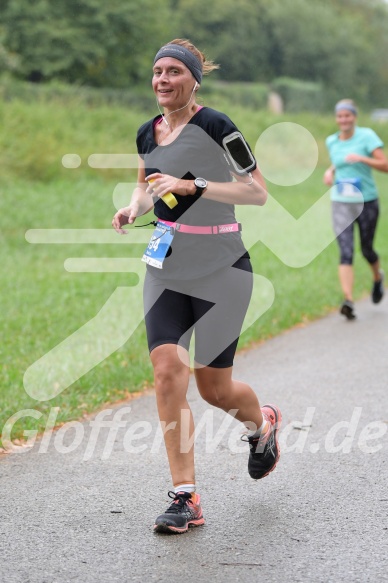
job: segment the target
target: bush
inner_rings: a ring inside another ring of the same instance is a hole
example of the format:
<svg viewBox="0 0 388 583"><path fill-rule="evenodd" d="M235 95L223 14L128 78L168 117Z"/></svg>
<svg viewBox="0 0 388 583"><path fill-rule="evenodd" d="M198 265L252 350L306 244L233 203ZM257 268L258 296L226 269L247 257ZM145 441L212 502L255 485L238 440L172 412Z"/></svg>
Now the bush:
<svg viewBox="0 0 388 583"><path fill-rule="evenodd" d="M96 88L88 86L70 85L55 81L47 83L33 83L13 79L4 75L0 80L0 99L4 101L20 100L26 102L50 102L55 101L64 104L70 103L94 107L106 105L141 108L141 110L153 114L155 110L155 98L150 85L137 85L127 89L109 88ZM265 84L209 80L205 78L199 96L203 96L203 100L215 107L221 107L225 105L236 105L253 109L265 109L267 105L269 87Z"/></svg>
<svg viewBox="0 0 388 583"><path fill-rule="evenodd" d="M272 90L276 92L282 97L284 104L285 112L322 111L327 107L324 91L320 83L303 81L296 79L285 77L281 77L274 80L271 85Z"/></svg>
<svg viewBox="0 0 388 583"><path fill-rule="evenodd" d="M55 81L47 83L33 83L12 79L7 76L3 76L0 81L0 98L4 101L9 101L18 100L23 101L50 102L54 101L66 104L73 103L88 106L116 105L126 107L136 107L146 111L153 111L155 108L155 99L149 87L144 86L136 86L130 89L108 88L96 88L87 86L71 85Z"/></svg>
<svg viewBox="0 0 388 583"><path fill-rule="evenodd" d="M218 81L208 80L205 78L201 87L201 93L206 100L215 104L224 104L235 105L249 108L254 110L259 109L265 109L267 106L269 88L267 84L243 82L232 82L217 80ZM214 107L220 107L218 105Z"/></svg>

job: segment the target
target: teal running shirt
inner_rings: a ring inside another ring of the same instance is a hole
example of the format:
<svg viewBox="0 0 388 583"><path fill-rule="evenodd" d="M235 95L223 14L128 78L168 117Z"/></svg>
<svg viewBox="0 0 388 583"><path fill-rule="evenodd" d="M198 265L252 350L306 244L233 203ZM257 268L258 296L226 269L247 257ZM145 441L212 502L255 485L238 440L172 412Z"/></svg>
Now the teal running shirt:
<svg viewBox="0 0 388 583"><path fill-rule="evenodd" d="M331 162L335 168L335 184L331 189L331 199L340 202L358 202L362 201L366 202L374 200L378 197L376 185L372 175L372 168L366 164L360 163L349 163L344 160L348 154L355 153L364 156L371 157L372 152L376 149L384 146L383 142L372 129L356 126L353 136L346 140L339 139L339 132L329 136L326 140L326 146L328 150Z"/></svg>

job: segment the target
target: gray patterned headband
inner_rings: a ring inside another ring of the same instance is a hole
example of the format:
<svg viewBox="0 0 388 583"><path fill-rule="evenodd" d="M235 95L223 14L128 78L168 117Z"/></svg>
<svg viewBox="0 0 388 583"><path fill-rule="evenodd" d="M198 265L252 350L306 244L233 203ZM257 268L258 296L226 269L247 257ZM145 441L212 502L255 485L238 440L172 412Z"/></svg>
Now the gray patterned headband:
<svg viewBox="0 0 388 583"><path fill-rule="evenodd" d="M171 57L176 59L182 62L191 72L198 83L201 83L202 77L202 65L195 55L185 47L180 45L172 44L168 44L161 48L157 53L154 59L154 65L160 59L164 57Z"/></svg>
<svg viewBox="0 0 388 583"><path fill-rule="evenodd" d="M352 104L345 102L338 102L335 107L335 113L336 113L341 110L345 110L349 111L355 115L357 115L357 110Z"/></svg>

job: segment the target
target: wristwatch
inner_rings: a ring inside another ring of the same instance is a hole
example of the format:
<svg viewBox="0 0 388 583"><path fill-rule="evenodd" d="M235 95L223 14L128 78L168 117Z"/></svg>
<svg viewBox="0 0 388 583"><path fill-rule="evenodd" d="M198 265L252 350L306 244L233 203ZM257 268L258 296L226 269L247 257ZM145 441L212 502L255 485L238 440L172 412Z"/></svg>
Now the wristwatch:
<svg viewBox="0 0 388 583"><path fill-rule="evenodd" d="M195 195L201 196L208 186L208 183L204 178L198 177L194 179L194 185L196 186L196 190Z"/></svg>

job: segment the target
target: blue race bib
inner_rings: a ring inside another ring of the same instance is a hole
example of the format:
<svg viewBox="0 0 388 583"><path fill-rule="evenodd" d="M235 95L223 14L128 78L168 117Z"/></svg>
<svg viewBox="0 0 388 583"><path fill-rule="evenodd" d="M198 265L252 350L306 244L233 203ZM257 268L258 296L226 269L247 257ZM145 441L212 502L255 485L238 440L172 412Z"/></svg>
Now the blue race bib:
<svg viewBox="0 0 388 583"><path fill-rule="evenodd" d="M143 255L142 260L152 266L161 269L163 268L163 263L174 237L174 230L163 224L158 222L156 227L152 235L149 243Z"/></svg>
<svg viewBox="0 0 388 583"><path fill-rule="evenodd" d="M336 182L338 194L347 197L355 197L362 198L361 183L361 178L349 178L347 179L337 180Z"/></svg>

